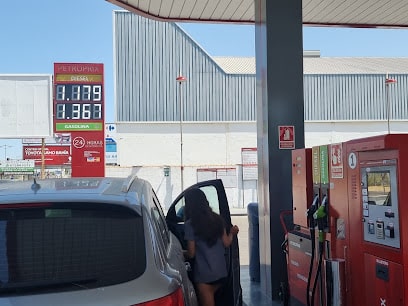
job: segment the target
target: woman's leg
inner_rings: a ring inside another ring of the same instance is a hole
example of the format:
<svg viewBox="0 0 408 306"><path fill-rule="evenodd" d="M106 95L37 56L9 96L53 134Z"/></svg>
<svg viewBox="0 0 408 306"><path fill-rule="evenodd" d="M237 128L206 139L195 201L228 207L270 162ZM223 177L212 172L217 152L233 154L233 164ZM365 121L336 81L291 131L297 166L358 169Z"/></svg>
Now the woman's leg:
<svg viewBox="0 0 408 306"><path fill-rule="evenodd" d="M201 283L197 283L196 286L198 292L199 304L201 306L215 306L215 302L214 297L216 291L221 287L218 283L217 285L211 284Z"/></svg>

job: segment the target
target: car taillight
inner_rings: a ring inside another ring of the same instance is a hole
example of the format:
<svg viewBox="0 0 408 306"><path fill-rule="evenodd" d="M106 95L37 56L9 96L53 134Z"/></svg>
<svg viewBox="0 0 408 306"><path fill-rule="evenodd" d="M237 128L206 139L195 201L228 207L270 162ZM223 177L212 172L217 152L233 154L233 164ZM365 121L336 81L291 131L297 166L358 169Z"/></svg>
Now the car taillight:
<svg viewBox="0 0 408 306"><path fill-rule="evenodd" d="M0 209L18 208L32 208L45 207L49 207L52 205L49 203L18 203L14 204L4 204L0 205Z"/></svg>
<svg viewBox="0 0 408 306"><path fill-rule="evenodd" d="M132 305L130 306L185 306L184 301L183 294L181 286L180 288L171 294L161 298L150 301Z"/></svg>

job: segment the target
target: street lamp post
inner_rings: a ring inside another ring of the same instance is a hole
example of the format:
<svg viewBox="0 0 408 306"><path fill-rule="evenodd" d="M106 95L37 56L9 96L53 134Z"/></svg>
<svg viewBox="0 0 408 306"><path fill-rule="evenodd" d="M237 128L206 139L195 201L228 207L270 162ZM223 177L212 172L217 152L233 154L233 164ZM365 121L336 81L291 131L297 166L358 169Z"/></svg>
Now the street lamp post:
<svg viewBox="0 0 408 306"><path fill-rule="evenodd" d="M1 145L0 147L4 148L4 159L6 162L7 158L7 148L11 148L13 146L9 145L3 144L5 145Z"/></svg>
<svg viewBox="0 0 408 306"><path fill-rule="evenodd" d="M390 134L390 123L391 107L389 90L389 86L392 84L397 83L397 80L392 78L389 78L387 72L385 81L386 89L387 108L387 122L388 134Z"/></svg>
<svg viewBox="0 0 408 306"><path fill-rule="evenodd" d="M183 157L183 111L182 90L182 83L184 83L188 79L182 75L180 74L176 79L176 80L179 84L179 98L180 118L180 173L181 187L181 191L185 190L184 189L184 179L183 174L184 170Z"/></svg>

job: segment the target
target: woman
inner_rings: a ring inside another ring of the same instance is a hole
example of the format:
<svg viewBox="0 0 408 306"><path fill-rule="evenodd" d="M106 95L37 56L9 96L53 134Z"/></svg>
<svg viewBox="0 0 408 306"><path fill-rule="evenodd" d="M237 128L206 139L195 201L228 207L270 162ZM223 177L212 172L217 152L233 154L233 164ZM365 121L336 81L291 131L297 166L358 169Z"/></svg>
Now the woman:
<svg viewBox="0 0 408 306"><path fill-rule="evenodd" d="M223 284L226 280L228 274L225 257L225 249L231 245L234 235L237 235L239 229L235 224L231 229L229 234L226 233L225 225L221 216L213 212L203 191L197 187L186 191L185 196L185 240L187 240L187 249L185 253L187 258L194 258L193 279L198 295L199 302L201 306L215 306L214 297L215 293Z"/></svg>

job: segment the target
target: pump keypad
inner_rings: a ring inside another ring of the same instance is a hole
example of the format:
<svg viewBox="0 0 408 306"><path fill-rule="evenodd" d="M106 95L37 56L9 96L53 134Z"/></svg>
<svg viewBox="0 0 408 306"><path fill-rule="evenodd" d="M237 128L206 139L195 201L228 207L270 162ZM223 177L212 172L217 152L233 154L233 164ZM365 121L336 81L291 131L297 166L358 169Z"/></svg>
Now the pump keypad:
<svg viewBox="0 0 408 306"><path fill-rule="evenodd" d="M395 165L390 163L377 166L365 167L361 167L361 211L363 218L364 241L371 242L396 248L400 248L399 218L397 186L396 161Z"/></svg>

